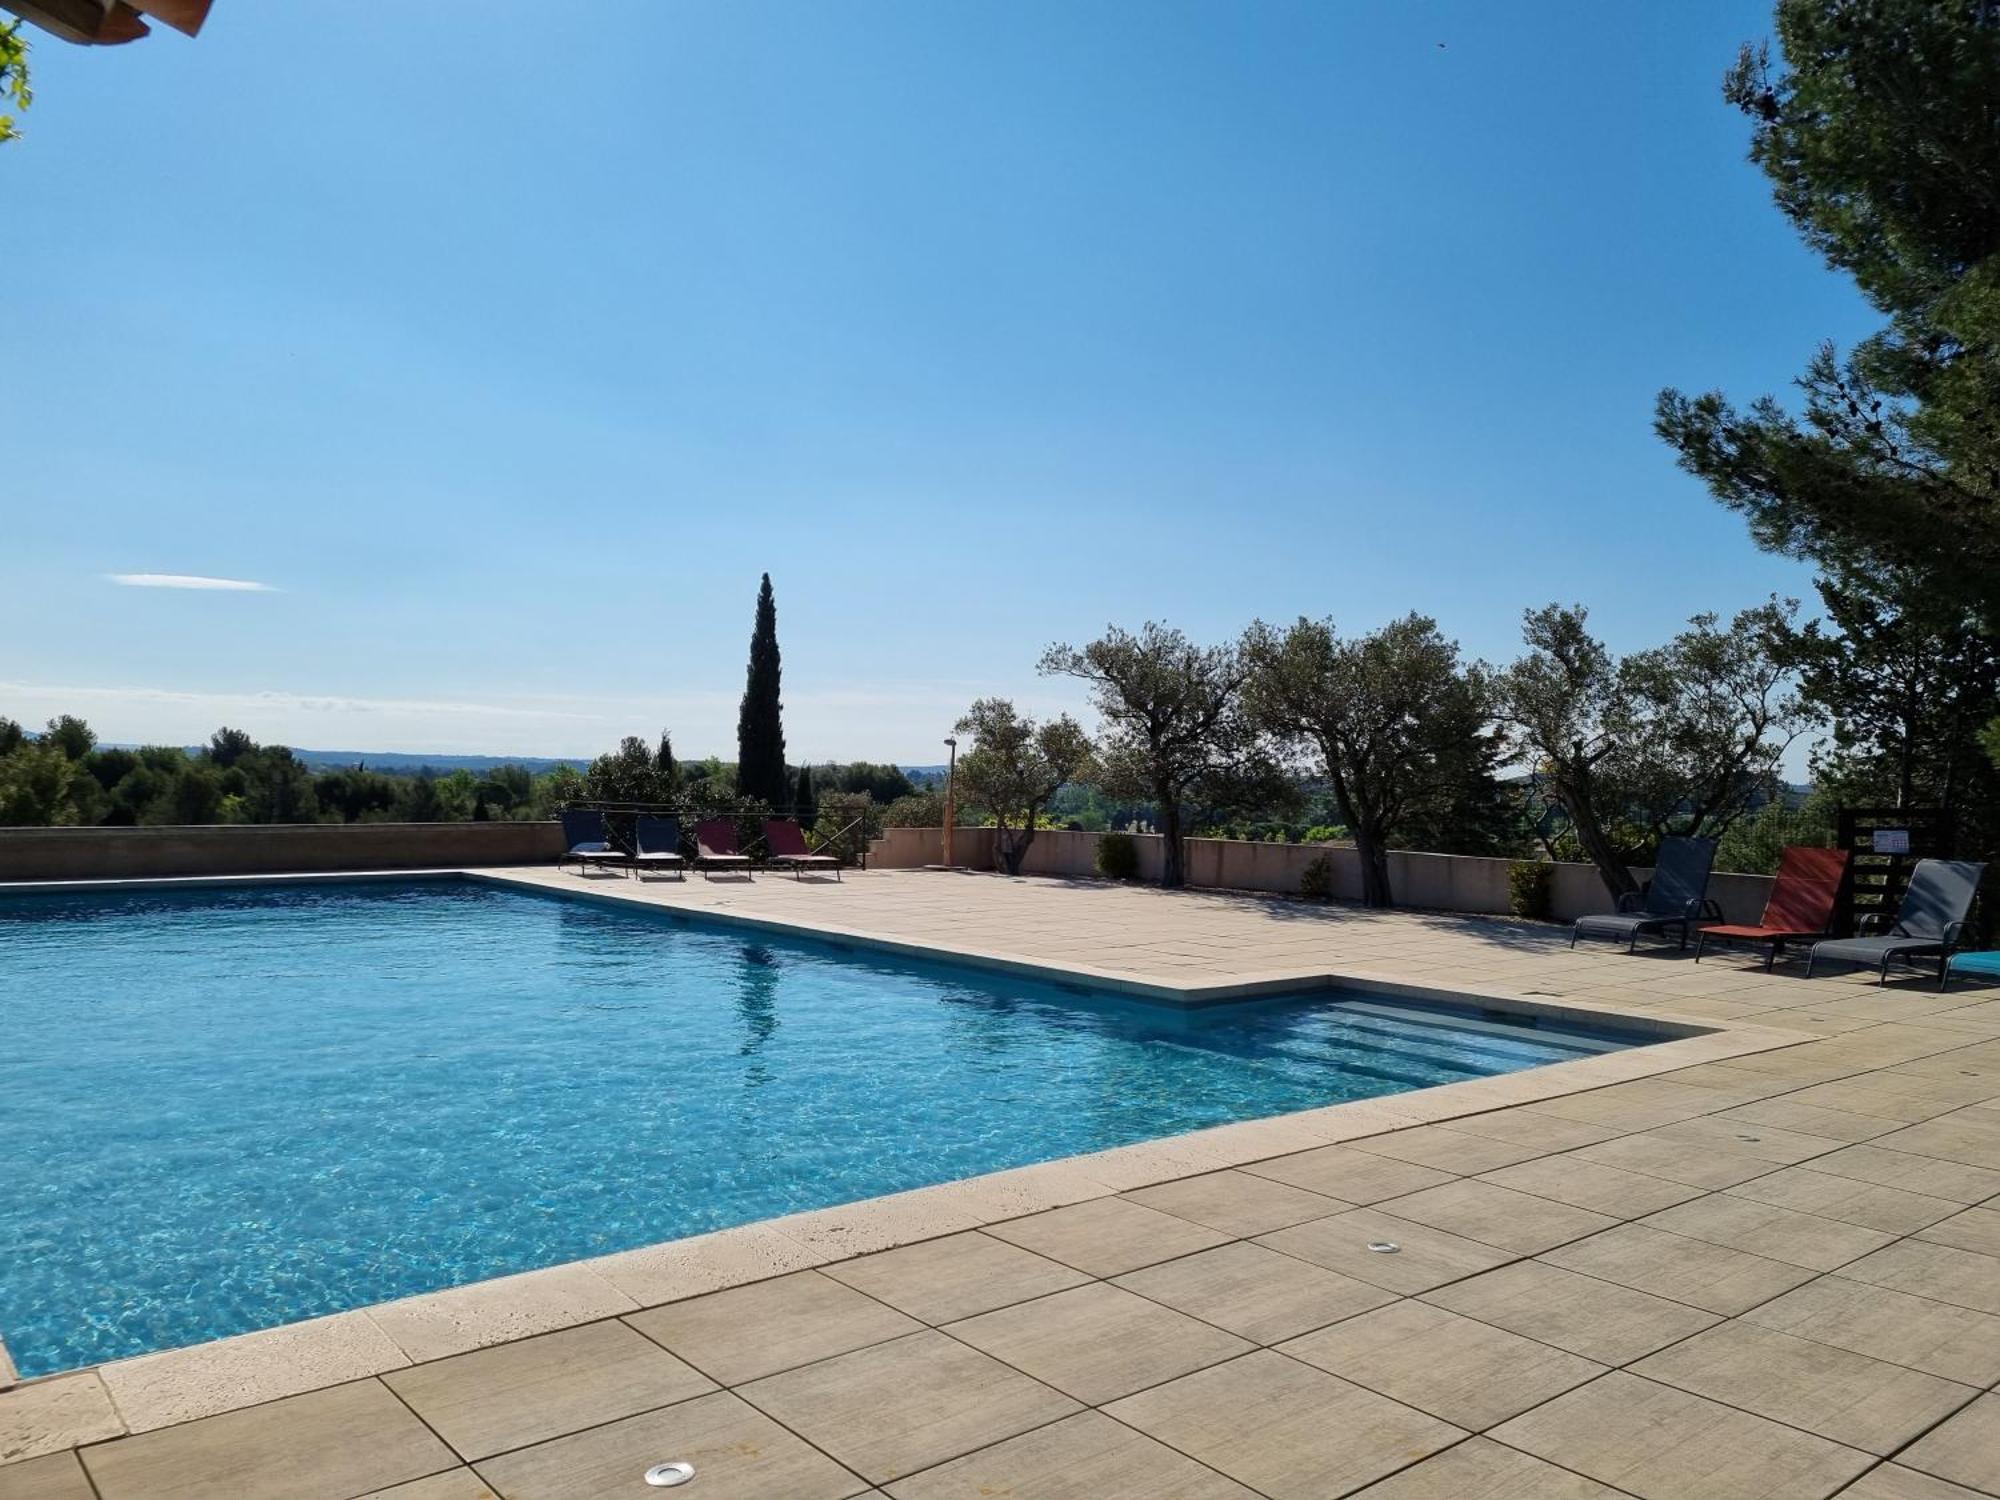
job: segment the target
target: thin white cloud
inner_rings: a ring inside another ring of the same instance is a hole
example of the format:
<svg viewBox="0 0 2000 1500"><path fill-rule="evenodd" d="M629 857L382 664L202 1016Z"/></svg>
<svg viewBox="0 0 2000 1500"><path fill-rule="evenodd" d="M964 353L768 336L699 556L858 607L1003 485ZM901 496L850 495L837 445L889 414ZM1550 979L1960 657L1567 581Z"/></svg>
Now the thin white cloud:
<svg viewBox="0 0 2000 1500"><path fill-rule="evenodd" d="M600 716L486 702L427 699L376 698L274 691L226 692L185 691L142 687L58 686L0 681L0 695L95 703L185 706L225 712L263 711L320 714L396 714L594 721Z"/></svg>
<svg viewBox="0 0 2000 1500"><path fill-rule="evenodd" d="M0 680L0 714L31 724L65 713L82 714L108 742L200 744L220 723L242 728L261 741L319 749L577 757L585 759L614 747L623 734L650 737L667 725L682 755L735 757L737 693L702 689L669 694L518 693L448 685L404 697L293 690L227 689ZM944 759L942 739L968 703L985 693L1012 693L1024 711L1043 714L1082 706L1045 698L1032 677L1021 683L944 682L873 692L849 683L785 695L788 751L809 761L865 759L927 765Z"/></svg>
<svg viewBox="0 0 2000 1500"><path fill-rule="evenodd" d="M116 573L105 575L108 580L118 585L131 587L213 591L276 592L273 586L261 582L194 575L147 573Z"/></svg>

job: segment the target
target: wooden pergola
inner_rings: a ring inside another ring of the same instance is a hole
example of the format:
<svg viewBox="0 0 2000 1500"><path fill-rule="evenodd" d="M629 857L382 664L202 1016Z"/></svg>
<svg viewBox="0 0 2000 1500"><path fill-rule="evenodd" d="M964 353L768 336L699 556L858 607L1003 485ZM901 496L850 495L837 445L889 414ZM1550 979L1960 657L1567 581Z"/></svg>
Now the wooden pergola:
<svg viewBox="0 0 2000 1500"><path fill-rule="evenodd" d="M147 17L189 36L197 35L207 16L212 0L4 0L5 6L25 20L65 40L86 45L109 45L132 42L150 33Z"/></svg>

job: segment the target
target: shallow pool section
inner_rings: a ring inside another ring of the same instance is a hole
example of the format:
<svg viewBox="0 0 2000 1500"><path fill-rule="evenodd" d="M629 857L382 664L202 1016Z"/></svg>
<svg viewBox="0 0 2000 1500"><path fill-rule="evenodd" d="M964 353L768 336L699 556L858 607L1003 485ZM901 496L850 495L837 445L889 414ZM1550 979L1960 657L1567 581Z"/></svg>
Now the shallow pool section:
<svg viewBox="0 0 2000 1500"><path fill-rule="evenodd" d="M788 1213L1228 1122L1536 1066L1622 1045L1604 1036L1408 1010L1333 993L1188 1011L810 942L761 942L718 927L464 881L0 898L0 1334L24 1375L41 1374Z"/></svg>

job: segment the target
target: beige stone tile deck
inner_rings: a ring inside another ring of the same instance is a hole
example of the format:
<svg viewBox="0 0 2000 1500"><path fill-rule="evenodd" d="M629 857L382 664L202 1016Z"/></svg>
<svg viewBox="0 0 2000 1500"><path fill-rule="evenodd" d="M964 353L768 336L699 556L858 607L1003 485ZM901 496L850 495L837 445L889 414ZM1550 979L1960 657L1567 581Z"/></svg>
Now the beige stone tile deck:
<svg viewBox="0 0 2000 1500"><path fill-rule="evenodd" d="M1845 1495L1864 1500L2000 1495L2000 1107L2000 1004L1971 989L1940 1005L1920 981L1878 993L1861 976L1813 980L1665 952L1569 951L1554 931L1500 920L1343 909L1228 895L911 872L857 874L840 886L777 880L647 885L526 871L510 877L611 898L930 950L969 949L996 967L1059 967L1132 987L1271 989L1338 974L1377 986L1473 990L1500 1006L1578 1006L1680 1034L1672 1017L1708 1017L1713 1033L1552 1068L1141 1145L634 1251L0 1391L0 1500L199 1495L539 1500L627 1492L662 1457L696 1461L702 1495L928 1499L980 1494L1497 1500Z"/></svg>

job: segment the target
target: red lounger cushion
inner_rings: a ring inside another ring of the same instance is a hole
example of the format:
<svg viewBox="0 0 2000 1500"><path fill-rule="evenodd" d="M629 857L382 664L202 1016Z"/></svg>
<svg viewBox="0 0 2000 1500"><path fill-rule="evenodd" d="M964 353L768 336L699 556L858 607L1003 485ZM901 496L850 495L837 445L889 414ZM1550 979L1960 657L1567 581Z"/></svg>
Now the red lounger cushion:
<svg viewBox="0 0 2000 1500"><path fill-rule="evenodd" d="M1709 925L1702 930L1710 936L1751 940L1817 936L1827 930L1850 857L1848 850L1790 846L1783 851L1780 868L1759 924Z"/></svg>
<svg viewBox="0 0 2000 1500"><path fill-rule="evenodd" d="M1823 848L1791 847L1784 849L1778 874L1760 925L1806 932L1822 932L1829 923L1850 858L1849 851Z"/></svg>

